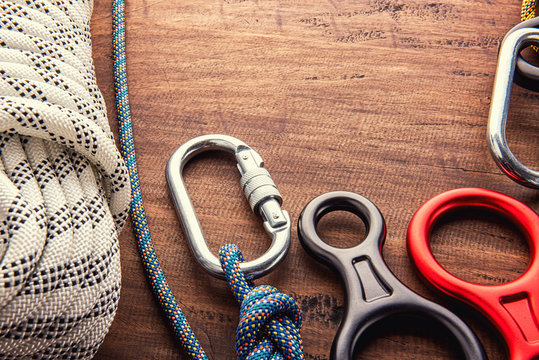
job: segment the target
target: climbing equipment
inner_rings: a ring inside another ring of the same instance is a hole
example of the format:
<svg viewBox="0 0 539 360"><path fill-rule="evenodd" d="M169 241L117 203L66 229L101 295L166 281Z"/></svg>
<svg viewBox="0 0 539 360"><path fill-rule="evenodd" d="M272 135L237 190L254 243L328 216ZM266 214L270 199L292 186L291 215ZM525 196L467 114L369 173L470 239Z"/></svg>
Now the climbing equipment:
<svg viewBox="0 0 539 360"><path fill-rule="evenodd" d="M211 252L207 245L199 222L182 177L183 168L187 162L199 153L210 150L223 150L234 154L238 163L237 166L242 176L240 181L241 185L253 211L260 214L264 222L264 228L272 238L272 243L268 250L258 259L240 264L240 269L250 279L258 278L272 271L277 264L286 256L290 243L291 222L287 211L281 209L282 198L268 172L263 166L263 161L260 155L240 140L227 135L204 135L191 140L178 148L169 159L166 171L167 180L176 206L177 211L192 250L197 261L212 275L224 279L224 274L218 259Z"/></svg>
<svg viewBox="0 0 539 360"><path fill-rule="evenodd" d="M341 324L333 342L330 360L353 360L356 345L364 336L370 327L383 320L394 318L399 315L411 316L435 321L447 329L457 342L462 351L463 359L472 360L487 360L481 345L473 332L462 320L449 310L422 297L410 290L395 277L385 263L382 254L382 249L386 234L385 222L379 209L369 200L361 195L344 191L335 191L320 195L308 203L303 210L298 221L298 235L305 250L314 258L330 266L338 272L345 286L346 308ZM363 220L367 231L365 239L351 248L336 248L324 242L317 233L317 225L323 216L335 210L351 212Z"/></svg>
<svg viewBox="0 0 539 360"><path fill-rule="evenodd" d="M441 292L473 307L480 312L498 329L504 340L511 360L535 360L539 354L539 332L536 321L538 315L539 293L537 282L539 275L539 216L529 207L517 200L508 196L491 190L476 188L462 188L444 192L425 202L415 213L409 225L407 236L407 247L412 262L421 275L421 278ZM508 283L496 285L483 285L471 283L456 277L441 266L432 253L430 246L430 239L433 228L443 216L464 209L481 209L490 211L514 224L526 239L531 253L528 269L516 279Z"/></svg>
<svg viewBox="0 0 539 360"><path fill-rule="evenodd" d="M535 8L536 4L536 0L523 0L521 8L521 21L525 21L532 18L536 17L536 13Z"/></svg>
<svg viewBox="0 0 539 360"><path fill-rule="evenodd" d="M114 80L120 137L120 151L127 165L131 181L132 202L130 210L142 263L151 287L176 335L190 359L202 360L208 358L194 334L166 280L153 246L144 208L137 169L127 85L125 43L125 12L123 0L113 0L113 46ZM225 245L219 253L224 273L237 299L241 304L242 314L236 338L236 354L239 359L282 359L299 360L304 359L300 335L301 319L297 305L288 295L281 294L271 287L257 287L252 289L252 282L243 275L239 265L244 259L238 250ZM253 151L241 155L253 156L251 159L243 159L245 176L245 191L250 194L250 202L254 211L260 211L264 218L267 230L272 236L274 240L270 249L252 268L250 276L255 277L272 268L286 255L290 238L286 233L282 218L290 222L288 215L285 211L280 212L280 195L268 180L269 176L261 170L262 162L259 156ZM250 149L236 139L223 136L217 144L245 150ZM186 161L198 151L193 148L188 157L181 162ZM256 184L260 179L263 183L262 190ZM195 227L201 232L195 215ZM204 241L197 246L207 247ZM255 161L251 165L248 160ZM274 253L281 246L281 250Z"/></svg>
<svg viewBox="0 0 539 360"><path fill-rule="evenodd" d="M128 91L125 46L125 12L123 0L114 0L112 7L114 82L117 112L117 119L119 126L120 151L128 168L131 184L131 195L132 199L130 212L142 264L153 292L182 346L190 359L204 360L208 358L194 334L166 280L165 275L160 266L157 255L154 249L143 203L137 166L134 144Z"/></svg>
<svg viewBox="0 0 539 360"><path fill-rule="evenodd" d="M539 67L533 65L526 61L520 54L520 48L519 53L517 57L516 70L514 78L515 83L529 90L535 91L539 90ZM523 21L512 28L507 33L504 38L517 30L525 28L539 28L539 17L535 17L528 20ZM535 49L537 47L533 46L531 47Z"/></svg>
<svg viewBox="0 0 539 360"><path fill-rule="evenodd" d="M167 180L185 233L197 261L213 276L226 279L237 300L241 306L241 314L236 337L236 354L239 359L250 359L254 356L258 359L303 359L302 344L300 335L301 321L300 309L290 296L279 292L271 286L262 286L254 287L252 280L268 273L286 256L290 243L291 222L288 213L281 209L281 196L268 172L263 166L263 161L260 155L240 140L227 135L204 135L191 140L179 147L170 158L166 170ZM183 167L196 155L208 150L223 150L233 154L237 161L237 167L241 174L240 183L253 211L262 217L265 229L272 238L272 243L267 251L257 259L245 263L241 253L236 245L228 244L222 247L219 252L219 260L213 255L207 245L199 222L182 177Z"/></svg>
<svg viewBox="0 0 539 360"><path fill-rule="evenodd" d="M107 120L104 100L97 86L92 60L89 26L93 1L41 0L0 1L0 317L0 359L88 359L93 357L107 332L116 310L120 289L120 269L118 235L126 220L130 199L127 170L116 147Z"/></svg>
<svg viewBox="0 0 539 360"><path fill-rule="evenodd" d="M248 280L240 269L240 265L243 261L243 257L236 245L228 244L219 249L219 256L225 276L234 295L241 306L240 318L236 335L236 344L235 348L238 359L258 359L263 360L270 359L281 360L279 359L300 360L304 358L300 333L302 319L298 305L293 298L286 294L279 293L274 287L265 285L254 287L252 281Z"/></svg>
<svg viewBox="0 0 539 360"><path fill-rule="evenodd" d="M503 41L500 50L498 58L498 63L494 82L487 129L487 140L491 154L497 164L504 173L517 183L532 188L539 189L539 171L530 169L520 162L513 154L509 148L506 137L506 127L516 62L520 49L529 44L539 42L539 29L531 28L522 28L514 31L506 36Z"/></svg>
<svg viewBox="0 0 539 360"><path fill-rule="evenodd" d="M514 155L509 148L506 137L506 127L512 87L514 82L521 86L534 91L539 90L539 68L529 63L520 55L520 51L528 45L539 42L539 18L535 17L536 0L523 0L521 14L521 23L513 27L505 36L500 47L489 115L487 134L487 140L490 152L495 162L506 175L516 182L530 188L539 189L539 171L530 169L521 163ZM536 47L532 46L536 51Z"/></svg>

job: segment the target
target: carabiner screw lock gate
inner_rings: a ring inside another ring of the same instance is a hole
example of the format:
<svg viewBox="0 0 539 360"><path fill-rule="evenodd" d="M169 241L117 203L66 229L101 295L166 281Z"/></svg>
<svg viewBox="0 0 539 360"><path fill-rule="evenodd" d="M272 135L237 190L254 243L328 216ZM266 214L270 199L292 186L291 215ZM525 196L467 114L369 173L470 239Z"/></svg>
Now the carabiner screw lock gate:
<svg viewBox="0 0 539 360"><path fill-rule="evenodd" d="M180 146L169 159L166 171L167 180L171 191L178 215L182 223L188 241L196 259L210 274L224 280L224 274L218 259L211 252L206 242L199 222L182 176L184 166L188 161L201 152L212 150L221 150L234 154L237 160L237 166L241 176L240 183L253 212L257 213L263 218L265 231L272 237L272 243L267 251L257 259L243 263L239 266L246 276L251 279L260 277L270 272L287 254L290 243L291 222L288 212L281 209L282 198L267 170L263 167L264 163L259 154L241 141L233 137L224 135L205 135L193 139Z"/></svg>

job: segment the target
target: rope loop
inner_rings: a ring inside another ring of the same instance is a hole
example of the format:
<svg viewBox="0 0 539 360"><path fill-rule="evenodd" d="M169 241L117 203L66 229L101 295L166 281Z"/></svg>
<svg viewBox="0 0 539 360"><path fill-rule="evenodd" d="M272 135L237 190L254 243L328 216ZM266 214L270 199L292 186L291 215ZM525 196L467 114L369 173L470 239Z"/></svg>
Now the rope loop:
<svg viewBox="0 0 539 360"><path fill-rule="evenodd" d="M234 295L241 306L240 318L236 335L236 355L239 360L265 360L304 359L302 344L300 333L302 319L299 307L291 296L281 293L273 287L265 285L255 287L252 281L247 279L240 269L239 264L244 261L242 254L236 245L229 244L222 247L219 251L219 256L225 276Z"/></svg>
<svg viewBox="0 0 539 360"><path fill-rule="evenodd" d="M116 147L108 122L104 99L97 85L92 57L90 22L93 0L1 0L0 5L0 359L92 359L104 339L117 309L121 282L120 259L118 236L127 218L130 199L128 171Z"/></svg>

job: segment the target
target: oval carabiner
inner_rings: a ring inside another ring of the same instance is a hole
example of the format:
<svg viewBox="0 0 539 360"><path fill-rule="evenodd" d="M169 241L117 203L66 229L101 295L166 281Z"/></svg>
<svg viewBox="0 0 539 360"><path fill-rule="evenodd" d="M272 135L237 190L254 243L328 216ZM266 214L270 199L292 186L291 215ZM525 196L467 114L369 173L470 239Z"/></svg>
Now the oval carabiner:
<svg viewBox="0 0 539 360"><path fill-rule="evenodd" d="M512 86L515 73L515 67L520 50L531 43L539 43L539 29L533 28L524 28L516 30L505 37L500 48L496 73L493 89L488 122L487 140L491 154L497 164L504 173L517 183L532 188L539 189L539 171L528 168L517 159L508 147L506 136L506 127Z"/></svg>
<svg viewBox="0 0 539 360"><path fill-rule="evenodd" d="M263 218L265 231L272 237L272 242L268 250L261 256L254 260L242 263L239 267L249 279L258 278L270 272L287 254L290 243L291 222L288 212L281 209L282 198L267 170L263 167L264 163L260 155L243 142L233 137L224 135L205 135L193 139L180 146L172 155L167 163L166 175L176 208L177 212L194 255L198 263L214 276L223 279L225 278L218 258L212 254L206 242L199 222L182 177L183 169L186 163L199 153L210 150L222 150L234 154L238 162L237 166L241 174L241 185L253 211Z"/></svg>

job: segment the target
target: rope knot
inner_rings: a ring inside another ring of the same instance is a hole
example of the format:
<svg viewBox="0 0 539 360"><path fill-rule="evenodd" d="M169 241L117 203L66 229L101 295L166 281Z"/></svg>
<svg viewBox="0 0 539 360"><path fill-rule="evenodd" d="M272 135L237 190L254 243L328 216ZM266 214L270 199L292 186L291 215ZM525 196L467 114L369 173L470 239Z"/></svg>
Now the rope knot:
<svg viewBox="0 0 539 360"><path fill-rule="evenodd" d="M254 287L252 281L246 279L239 267L244 258L236 245L229 244L222 247L219 252L219 257L227 280L231 289L241 306L241 312L236 337L236 355L238 359L260 360L267 359L275 360L282 359L296 360L304 358L300 334L301 324L301 314L298 305L291 296L279 292L276 288L266 285Z"/></svg>

